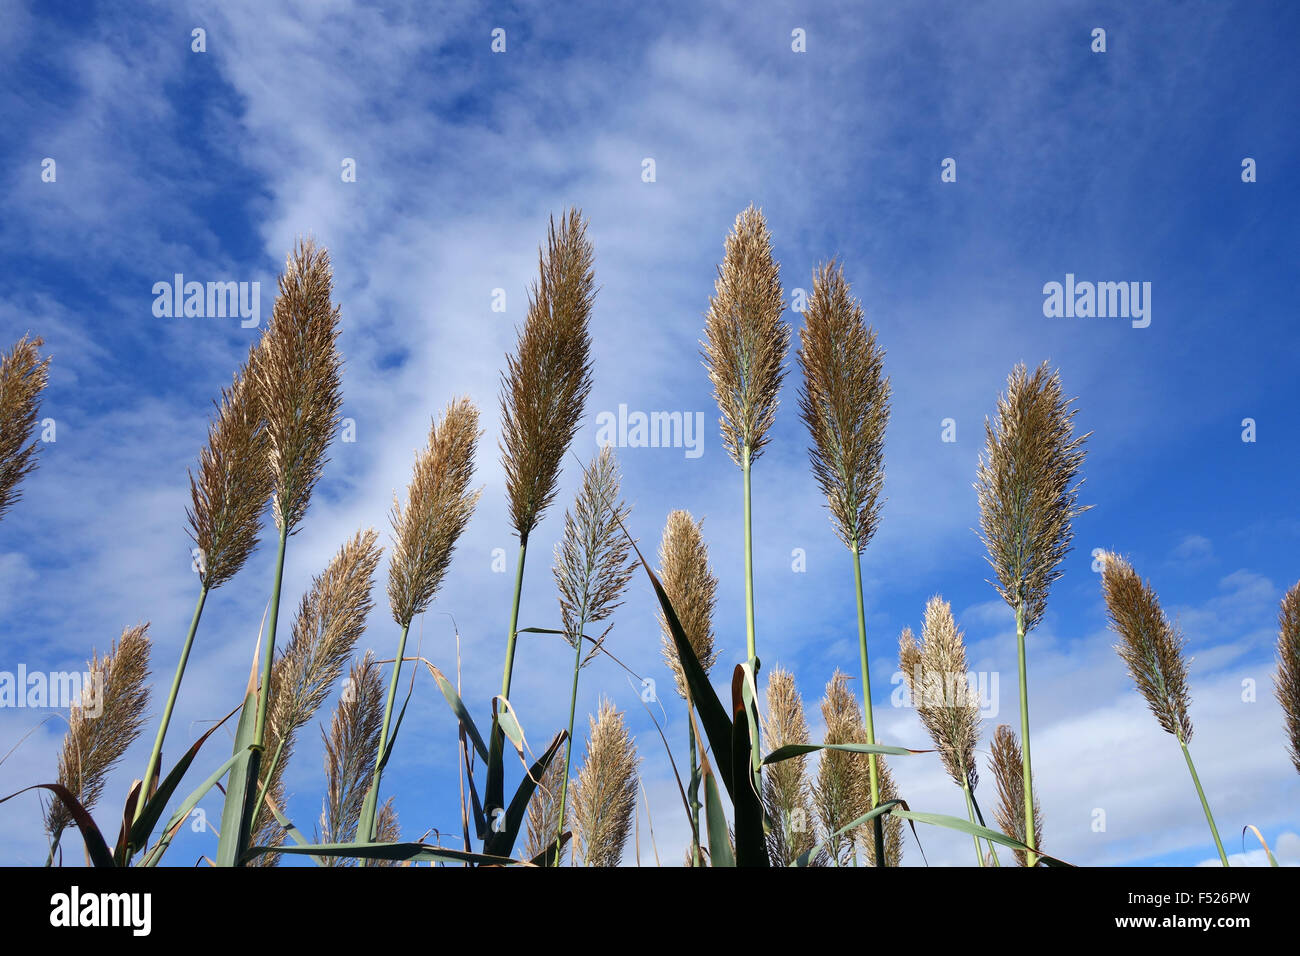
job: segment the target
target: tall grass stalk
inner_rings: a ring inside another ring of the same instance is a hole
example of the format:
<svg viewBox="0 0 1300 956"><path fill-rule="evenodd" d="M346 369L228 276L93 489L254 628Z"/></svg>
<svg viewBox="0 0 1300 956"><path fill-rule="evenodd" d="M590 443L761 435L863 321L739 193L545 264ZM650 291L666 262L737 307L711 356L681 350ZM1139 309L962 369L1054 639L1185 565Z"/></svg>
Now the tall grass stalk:
<svg viewBox="0 0 1300 956"><path fill-rule="evenodd" d="M867 743L876 744L860 556L876 532L882 503L884 434L889 420L890 382L883 369L884 353L844 277L842 267L832 260L815 270L797 357L805 378L799 396L802 417L813 440L809 452L813 473L826 502L836 534L852 553L864 714ZM881 800L877 755L871 754L868 761L872 807ZM884 846L884 821L878 817L873 824L876 837L875 859L882 864L887 858Z"/></svg>
<svg viewBox="0 0 1300 956"><path fill-rule="evenodd" d="M1185 637L1168 619L1151 584L1143 581L1131 564L1117 554L1103 553L1102 585L1111 628L1121 639L1116 648L1135 683L1163 730L1176 738L1180 745L1223 866L1230 865L1188 748L1193 732L1189 711L1188 664L1185 654Z"/></svg>
<svg viewBox="0 0 1300 956"><path fill-rule="evenodd" d="M89 811L100 798L110 772L138 736L144 724L150 692L147 682L152 648L147 623L124 629L105 656L93 655L87 667L91 680L82 688L82 698L70 708L69 725L58 760L58 781ZM75 822L67 807L59 800L50 803L45 818L45 826L51 842L46 866L52 865L64 830ZM143 788L139 800L144 801Z"/></svg>
<svg viewBox="0 0 1300 956"><path fill-rule="evenodd" d="M338 350L339 310L332 300L332 271L328 252L303 238L287 256L270 322L248 364L253 402L261 416L273 514L279 534L266 632L259 648L260 680L256 689L255 714L250 734L237 740L236 748L247 746L246 764L232 768L219 863L242 866L260 799L257 784L263 768L275 643L278 627L287 540L303 520L327 459L326 453L340 422L342 360ZM228 834L234 820L237 832Z"/></svg>
<svg viewBox="0 0 1300 956"><path fill-rule="evenodd" d="M519 608L528 538L555 497L561 463L580 425L592 385L589 324L594 302L594 250L586 235L587 222L578 209L570 209L558 222L550 220L546 251L539 250L539 277L530 290L528 311L513 355L507 355L507 368L502 372L500 398L502 422L501 452L512 524L520 542L502 682L502 697L509 697L515 660ZM500 743L494 728L493 748Z"/></svg>
<svg viewBox="0 0 1300 956"><path fill-rule="evenodd" d="M466 397L451 401L441 418L432 421L426 446L417 453L404 507L395 497L390 517L394 543L388 581L390 612L399 629L399 640L389 684L373 771L372 796L362 814L362 840L372 840L385 752L391 747L392 717L411 624L416 616L425 612L436 595L449 568L454 549L473 513L482 491L469 489L474 472L477 441L480 436L477 407Z"/></svg>
<svg viewBox="0 0 1300 956"><path fill-rule="evenodd" d="M620 603L635 566L629 559L631 545L622 531L630 510L620 498L620 474L611 446L605 445L585 474L572 511L566 511L563 537L557 545L553 572L557 587L566 638L573 644L574 656L567 743L561 788L559 818L561 827L566 815L579 675L584 664L584 638L586 626L607 620ZM555 833L556 866L562 852L562 828ZM609 631L608 627L595 642L587 661L597 653Z"/></svg>
<svg viewBox="0 0 1300 956"><path fill-rule="evenodd" d="M1033 825L1034 819L1032 781L1031 749L1027 684L1027 662L1023 605L1017 603L1016 614L1017 649L1019 692L1019 710L1021 729L1022 755L1022 778L1025 797L1024 806L1026 833L1030 837L1026 841L1031 848L1036 848ZM1030 852L1027 865L1031 867L1035 865L1035 856Z"/></svg>
<svg viewBox="0 0 1300 956"><path fill-rule="evenodd" d="M986 447L979 460L976 484L981 517L981 534L997 579L994 586L1015 614L1021 722L1023 811L1029 866L1035 866L1035 841L1027 684L1026 636L1042 619L1051 585L1062 575L1061 565L1073 539L1071 521L1091 506L1078 505L1078 492L1083 480L1075 480L1085 458L1084 445L1089 435L1074 436L1072 400L1064 397L1060 376L1044 362L1031 375L1023 364L1017 364L1008 378L1006 394L999 397L996 424L986 423Z"/></svg>
<svg viewBox="0 0 1300 956"><path fill-rule="evenodd" d="M974 756L979 734L979 698L969 685L964 639L954 620L949 602L936 595L926 605L921 643L918 647L910 628L905 628L899 641L899 664L919 718L934 742L949 776L963 790L969 821L977 824L973 791L979 780ZM977 856L983 866L984 858L975 837Z"/></svg>
<svg viewBox="0 0 1300 956"><path fill-rule="evenodd" d="M611 867L619 865L630 832L639 780L638 768L640 761L634 740L627 731L623 716L608 699L601 699L596 717L591 718L586 757L575 782L574 803L575 861L580 853L585 866Z"/></svg>
<svg viewBox="0 0 1300 956"><path fill-rule="evenodd" d="M718 267L714 295L710 297L703 344L703 357L721 414L720 425L724 443L743 476L744 520L745 615L747 658L751 673L757 678L758 660L756 649L754 608L751 469L768 441L778 404L791 331L781 319L785 307L777 262L773 256L772 240L762 213L751 205L738 215L725 243L723 262ZM760 754L755 747L753 769L757 782Z"/></svg>
<svg viewBox="0 0 1300 956"><path fill-rule="evenodd" d="M659 578L694 654L705 674L709 674L718 657L712 621L716 603L717 579L709 565L708 547L703 538L702 525L685 510L673 510L668 516L659 546ZM690 766L687 799L692 825L692 844L690 854L694 866L704 866L703 853L699 842L701 801L699 793L701 774L697 739L692 714L694 705L676 645L662 607L656 612L662 634L662 656L673 675L677 694L686 704Z"/></svg>

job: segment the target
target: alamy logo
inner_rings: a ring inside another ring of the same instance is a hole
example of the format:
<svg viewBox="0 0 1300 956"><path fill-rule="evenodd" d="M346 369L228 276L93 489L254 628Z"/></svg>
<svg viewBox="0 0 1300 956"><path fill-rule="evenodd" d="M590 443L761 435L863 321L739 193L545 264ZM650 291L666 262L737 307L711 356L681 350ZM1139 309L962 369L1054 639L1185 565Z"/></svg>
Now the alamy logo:
<svg viewBox="0 0 1300 956"><path fill-rule="evenodd" d="M183 317L216 318L239 317L243 328L256 327L260 321L260 282L211 282L185 281L182 273L176 273L172 282L160 281L153 284L152 291L154 296L153 315L160 318Z"/></svg>
<svg viewBox="0 0 1300 956"><path fill-rule="evenodd" d="M1147 328L1151 321L1152 282L1106 282L1076 281L1074 273L1066 273L1065 284L1051 280L1043 286L1044 301L1043 312L1045 317L1068 317L1129 318L1133 328Z"/></svg>
<svg viewBox="0 0 1300 956"><path fill-rule="evenodd" d="M955 672L949 673L923 672L918 666L914 671L910 685L902 671L896 671L890 679L895 688L891 697L892 706L900 708L976 708L983 719L997 718L999 710L999 672Z"/></svg>
<svg viewBox="0 0 1300 956"><path fill-rule="evenodd" d="M619 404L617 413L604 410L596 415L596 442L598 446L612 445L621 448L654 447L686 448L685 458L698 459L703 452L704 413L656 411L648 413L640 411L628 412L627 404Z"/></svg>
<svg viewBox="0 0 1300 956"><path fill-rule="evenodd" d="M103 681L101 672L28 672L25 664L19 664L16 672L0 671L0 707L69 709L78 705L86 717L95 718L101 715L103 708Z"/></svg>
<svg viewBox="0 0 1300 956"><path fill-rule="evenodd" d="M78 886L73 885L68 893L56 893L51 898L50 925L54 927L127 927L132 929L134 936L148 936L151 931L151 893L102 893L88 892L82 895Z"/></svg>

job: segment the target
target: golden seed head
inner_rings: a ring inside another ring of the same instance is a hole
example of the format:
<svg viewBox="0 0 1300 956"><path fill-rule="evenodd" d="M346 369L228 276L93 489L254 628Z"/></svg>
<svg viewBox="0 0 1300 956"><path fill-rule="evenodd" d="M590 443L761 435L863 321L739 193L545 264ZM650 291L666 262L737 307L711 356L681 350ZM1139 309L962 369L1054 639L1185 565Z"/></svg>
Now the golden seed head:
<svg viewBox="0 0 1300 956"><path fill-rule="evenodd" d="M366 792L371 782L379 744L385 698L381 670L370 650L360 661L353 661L338 704L333 713L328 733L322 730L325 753L326 789L317 843L348 843L355 839ZM339 857L324 858L325 864L333 866L352 866L356 861Z"/></svg>
<svg viewBox="0 0 1300 956"><path fill-rule="evenodd" d="M562 832L560 816L561 790L564 777L564 761L558 749L543 773L528 807L527 830L524 859L533 860L549 849L553 856L558 836ZM568 851L568 841L564 841L561 851L560 865ZM568 817L572 808L567 806L564 814Z"/></svg>
<svg viewBox="0 0 1300 956"><path fill-rule="evenodd" d="M955 624L949 603L937 596L929 601L925 611L922 644L918 646L910 628L905 628L900 639L900 665L918 716L932 739L950 776L960 786L969 786L973 791L979 780L974 754L979 735L979 698L969 681L963 635Z"/></svg>
<svg viewBox="0 0 1300 956"><path fill-rule="evenodd" d="M597 717L591 718L586 757L575 784L573 796L574 826L577 844L576 852L587 866L611 867L619 865L631 828L638 784L638 758L635 744L627 730L622 713L615 710L610 700L602 699Z"/></svg>
<svg viewBox="0 0 1300 956"><path fill-rule="evenodd" d="M778 266L774 258L771 238L763 214L752 205L738 215L725 243L725 251L707 313L702 355L721 414L720 424L723 441L734 462L741 466L746 449L752 461L760 456L775 418L790 338L790 329L781 319L785 307Z"/></svg>
<svg viewBox="0 0 1300 956"><path fill-rule="evenodd" d="M39 419L40 395L48 384L49 358L41 359L38 351L44 344L41 338L30 338L25 335L7 353L0 353L0 520L21 497L19 483L37 467L38 442L30 440Z"/></svg>
<svg viewBox="0 0 1300 956"><path fill-rule="evenodd" d="M1015 733L1009 725L1000 725L994 735L990 761L998 797L994 818L1002 833L1021 842L1026 843L1024 782L1021 749ZM1040 804L1035 795L1033 806L1034 836L1033 846L1041 850L1043 829ZM1015 857L1019 866L1026 866L1026 851L1015 850Z"/></svg>
<svg viewBox="0 0 1300 956"><path fill-rule="evenodd" d="M389 576L388 591L393 618L399 626L407 627L415 616L424 612L436 593L449 566L456 543L472 515L482 490L469 491L474 468L476 443L479 436L477 407L466 397L450 403L441 421L431 425L428 445L417 455L405 510L395 498L391 517L394 539Z"/></svg>
<svg viewBox="0 0 1300 956"><path fill-rule="evenodd" d="M1188 711L1190 701L1187 683L1187 661L1184 654L1185 638L1163 613L1156 594L1149 582L1145 583L1129 563L1112 552L1102 555L1102 584L1110 625L1122 640L1115 647L1164 732L1177 736L1185 743L1191 740L1193 728Z"/></svg>
<svg viewBox="0 0 1300 956"><path fill-rule="evenodd" d="M1059 374L1043 362L1031 376L1023 364L1018 364L1009 376L1007 394L999 397L997 423L986 423L986 448L979 461L976 488L980 507L982 536L997 579L995 586L1008 605L1021 610L1026 634L1038 624L1045 610L1049 588L1061 575L1060 565L1071 546L1073 518L1092 507L1078 505L1078 491L1083 482L1074 480L1085 458L1084 444L1091 433L1076 437L1073 433L1073 399L1065 400Z"/></svg>
<svg viewBox="0 0 1300 956"><path fill-rule="evenodd" d="M401 842L400 826L397 812L394 806L394 797L389 797L378 809L376 816L376 842L387 843L396 843ZM411 865L405 861L376 859L367 864L379 867L392 867Z"/></svg>
<svg viewBox="0 0 1300 956"><path fill-rule="evenodd" d="M814 812L805 755L770 765L763 775L764 807L773 824L768 833L769 856L775 865L790 866L815 845ZM810 738L802 700L797 690L793 674L777 665L769 674L766 695L767 709L762 721L768 748L773 751L785 746L809 744Z"/></svg>
<svg viewBox="0 0 1300 956"><path fill-rule="evenodd" d="M329 443L337 430L342 402L340 381L342 361L336 345L339 334L339 309L332 301L332 272L328 252L309 239L298 241L286 262L272 316L251 361L250 376L265 423L265 437L271 480L273 510L278 530L292 534L306 513L313 489L321 476Z"/></svg>
<svg viewBox="0 0 1300 956"><path fill-rule="evenodd" d="M293 624L291 639L272 667L263 768L268 767L276 752L281 751L266 790L281 803L284 771L292 754L298 730L309 722L329 694L364 631L366 619L373 607L371 596L374 575L382 550L377 544L378 534L370 528L345 543L302 600ZM264 809L256 827L259 833L272 836L277 844L283 834L272 816ZM266 863L272 866L279 854L267 854Z"/></svg>
<svg viewBox="0 0 1300 956"><path fill-rule="evenodd" d="M687 510L675 510L668 515L659 550L660 580L696 657L707 675L717 660L718 650L715 646L712 618L716 600L717 578L709 568L708 549L701 532L701 523L695 521ZM660 608L657 613L662 633L662 651L664 659L674 674L677 691L683 699L688 699L689 693L675 643L664 612Z"/></svg>
<svg viewBox="0 0 1300 956"><path fill-rule="evenodd" d="M262 414L255 391L247 377L255 352L255 348L229 388L222 391L215 420L209 425L208 444L200 451L198 475L189 474L192 505L186 510L191 537L200 553L200 580L209 590L221 586L240 570L257 545L262 511L270 491L270 475Z"/></svg>
<svg viewBox="0 0 1300 956"><path fill-rule="evenodd" d="M829 835L869 810L869 764L867 755L825 749L820 755L817 780L813 788L814 804L825 833ZM866 743L866 736L861 711L856 698L849 689L847 676L837 669L827 685L821 711L826 727L824 744ZM827 841L827 851L831 859L844 866L854 856L855 834L851 831ZM861 802L864 793L868 794L868 803Z"/></svg>
<svg viewBox="0 0 1300 956"><path fill-rule="evenodd" d="M884 437L890 414L890 382L883 369L884 351L877 343L875 330L866 326L860 305L851 295L841 267L832 260L814 273L812 294L809 298L797 357L805 378L800 391L800 412L814 442L809 452L815 478L827 501L835 531L848 548L861 553L875 534L882 502Z"/></svg>
<svg viewBox="0 0 1300 956"><path fill-rule="evenodd" d="M80 702L71 707L69 726L58 761L58 782L68 789L87 810L91 810L101 795L109 772L139 735L143 726L150 693L148 684L151 645L147 623L125 629L105 657L94 655L88 665L90 684L82 688ZM74 819L60 800L53 800L46 811L46 830L56 839Z"/></svg>
<svg viewBox="0 0 1300 956"><path fill-rule="evenodd" d="M530 289L530 302L524 326L519 330L516 354L508 355L500 393L502 432L500 445L513 528L525 540L555 497L562 459L581 424L586 402L592 386L589 325L595 294L592 245L586 238L587 223L578 209L570 209L558 225L551 219L546 254L539 253L539 281Z"/></svg>
<svg viewBox="0 0 1300 956"><path fill-rule="evenodd" d="M623 531L629 512L628 506L620 498L620 475L617 461L610 447L605 445L586 472L572 512L566 511L563 537L556 547L553 574L557 587L566 637L575 648L580 645L586 626L606 620L619 605L636 565L628 559L632 547ZM586 659L596 653L603 634Z"/></svg>
<svg viewBox="0 0 1300 956"><path fill-rule="evenodd" d="M1278 669L1275 679L1275 693L1283 710L1288 743L1288 750L1296 770L1300 773L1300 581L1284 595L1279 612Z"/></svg>

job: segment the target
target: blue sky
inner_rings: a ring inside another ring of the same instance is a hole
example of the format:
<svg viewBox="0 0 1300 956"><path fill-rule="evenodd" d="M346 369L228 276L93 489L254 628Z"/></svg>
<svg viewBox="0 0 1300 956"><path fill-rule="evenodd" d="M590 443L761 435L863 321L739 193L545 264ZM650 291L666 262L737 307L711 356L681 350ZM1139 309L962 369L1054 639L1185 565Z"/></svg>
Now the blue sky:
<svg viewBox="0 0 1300 956"><path fill-rule="evenodd" d="M999 722L1016 723L1014 620L987 582L972 481L986 418L1016 361L1058 366L1091 439L1076 544L1029 649L1034 765L1049 850L1083 864L1198 863L1215 855L1181 757L1132 689L1107 633L1093 548L1119 549L1150 579L1189 637L1197 765L1230 852L1254 823L1284 859L1300 863L1299 787L1271 689L1277 606L1297 570L1295 292L1298 158L1292 113L1300 92L1292 49L1300 8L1260 3L817 4L540 5L148 4L79 8L0 1L4 193L0 232L0 339L40 333L54 360L43 412L58 424L20 503L0 526L0 670L70 670L135 622L152 621L156 676L165 688L197 593L184 526L186 474L205 438L210 403L258 333L229 318L155 318L152 287L179 272L199 281L259 281L268 315L277 273L295 236L310 233L331 250L343 320L345 415L356 420L357 442L336 445L304 528L290 545L285 588L296 595L356 528L380 528L435 412L463 393L483 408L482 500L435 606L459 621L466 697L479 715L499 685L511 578L492 570L493 548L514 554L497 451L497 374L523 315L548 214L580 205L596 248L595 387L575 453L591 456L599 411L703 411L709 427L698 459L671 448L620 448L634 535L652 550L671 508L702 514L720 584L718 684L744 655L740 475L723 451L697 346L724 234L751 200L766 212L788 293L835 254L884 344L894 391L882 527L864 557L878 734L891 743L926 745L913 712L889 706L898 636L936 592L950 600L971 645L971 668L1000 674ZM794 671L811 715L835 667L858 671L850 557L835 538L809 472L792 371L770 446L753 474L759 654ZM235 705L244 684L275 554L265 547L209 603L170 736L170 754ZM431 684L420 678L386 781L408 836L458 827L453 722ZM659 856L675 863L688 836L666 759L634 687L604 660L582 672L580 714L609 694L637 732ZM513 699L536 746L566 721L569 657L562 646L536 639L520 648ZM1043 283L1079 280L1151 282L1151 323L1043 316ZM578 469L567 466L558 503L531 542L521 624L557 625L549 558ZM616 655L667 686L649 592L637 579L608 639ZM321 750L309 728L288 771L291 816L308 831L321 811ZM0 767L0 790L51 778L62 725L47 721ZM893 762L910 805L960 815L964 804L933 759ZM35 798L0 807L0 854L6 862L43 862ZM456 659L447 617L425 615L422 652L449 671ZM966 863L969 838L930 829L921 834L930 863ZM98 814L107 820L148 754L142 740L115 777ZM381 596L364 642L389 657L397 639ZM32 712L0 708L0 749L6 750L36 722ZM211 834L187 833L171 860L188 864L216 846ZM667 734L684 757L684 715L677 699L665 700ZM199 763L215 766L227 749L215 740ZM1090 51L1093 28L1106 29L1106 53ZM944 158L956 159L957 182L940 182ZM491 53L492 29L506 30L506 53ZM1241 182L1243 158L1257 161L1257 182ZM206 53L191 52L193 28L206 30ZM340 180L343 159L356 160L356 183ZM1242 442L1242 419L1256 420L1257 441ZM943 419L956 421L957 441L941 442ZM44 158L56 160L57 181L41 181ZM493 289L506 290L506 312L491 311ZM791 51L794 29L806 30L806 53ZM642 182L643 159L655 159L656 182ZM641 857L653 858L643 818Z"/></svg>

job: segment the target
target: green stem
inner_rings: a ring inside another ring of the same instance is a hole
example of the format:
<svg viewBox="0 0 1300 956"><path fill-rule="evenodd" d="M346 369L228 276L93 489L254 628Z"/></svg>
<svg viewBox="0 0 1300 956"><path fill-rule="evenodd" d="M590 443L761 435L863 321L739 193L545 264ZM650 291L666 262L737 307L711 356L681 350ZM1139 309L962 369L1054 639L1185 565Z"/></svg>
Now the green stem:
<svg viewBox="0 0 1300 956"><path fill-rule="evenodd" d="M690 757L690 774L688 798L692 827L692 856L694 868L703 868L702 852L699 840L699 827L701 803L699 799L698 790L700 772L697 751L697 743L693 720L689 711L692 705L688 699L688 730Z"/></svg>
<svg viewBox="0 0 1300 956"><path fill-rule="evenodd" d="M874 745L876 741L874 730L873 707L870 683L869 665L861 568L860 552L855 545L852 549L853 558L860 659L863 687L863 710L868 744ZM880 803L879 778L876 754L869 754L868 759L872 809ZM875 836L876 866L886 866L884 851L883 819L877 816L872 823Z"/></svg>
<svg viewBox="0 0 1300 956"><path fill-rule="evenodd" d="M1035 867L1038 857L1031 851L1036 848L1034 819L1030 746L1029 712L1027 694L1027 670L1023 605L1017 603L1016 608L1016 616L1020 702L1022 759L1022 774L1025 805L1025 843L1030 849L1026 854L1026 867Z"/></svg>
<svg viewBox="0 0 1300 956"><path fill-rule="evenodd" d="M742 462L744 505L744 553L746 616L746 638L747 654L751 668L755 668L756 658L752 550L751 465L751 451L747 446L743 449Z"/></svg>
<svg viewBox="0 0 1300 956"><path fill-rule="evenodd" d="M146 790L158 769L163 745L188 659L196 633L209 589L206 585L202 585L189 629L173 679L162 716L160 725L142 781L142 796L137 800L132 823L140 819L147 799Z"/></svg>
<svg viewBox="0 0 1300 956"><path fill-rule="evenodd" d="M376 807L378 801L380 780L382 775L382 757L388 742L393 712L409 629L409 623L402 627L388 691L371 786L374 792ZM365 840L374 840L373 831L359 836Z"/></svg>
<svg viewBox="0 0 1300 956"><path fill-rule="evenodd" d="M972 825L976 825L974 806L968 783L964 783L963 788L968 814L968 818ZM972 835L973 840L977 855L978 864L981 868L985 866L985 861L978 836Z"/></svg>
<svg viewBox="0 0 1300 956"><path fill-rule="evenodd" d="M256 729L252 749L260 752L264 748L266 724L268 719L270 683L271 679L286 549L289 528L285 527L280 530L268 628L261 651L261 679L258 691L258 704Z"/></svg>
<svg viewBox="0 0 1300 956"><path fill-rule="evenodd" d="M254 826L268 795L269 787L288 740L282 737L279 742L275 753L263 776L263 781L258 787L258 797L253 812L253 820Z"/></svg>
<svg viewBox="0 0 1300 956"><path fill-rule="evenodd" d="M562 841L567 803L567 789L570 773L574 739L573 737L576 714L576 701L582 654L582 634L585 628L585 620L579 626L576 641L567 742L563 779L561 786L561 799L556 839L555 866L560 866L562 851Z"/></svg>
<svg viewBox="0 0 1300 956"><path fill-rule="evenodd" d="M746 634L748 662L753 680L757 684L759 664L756 653L753 573L752 544L751 469L751 450L747 444L743 449L742 460L744 503L744 555L746 610ZM751 771L756 789L761 794L761 748L755 745L752 749ZM753 727L755 742L760 739L761 727Z"/></svg>
<svg viewBox="0 0 1300 956"><path fill-rule="evenodd" d="M254 739L249 746L244 802L233 847L234 866L242 867L244 854L250 844L255 811L259 798L258 783L261 777L262 760L265 743L265 734L269 713L269 696L288 532L287 526L280 529L268 627L261 649L261 671L258 693Z"/></svg>
<svg viewBox="0 0 1300 956"><path fill-rule="evenodd" d="M987 828L987 824L979 807L978 803L973 794L973 790L968 790L978 825ZM997 855L996 844L991 840L985 840L992 858L993 867L1000 867L1000 862Z"/></svg>
<svg viewBox="0 0 1300 956"><path fill-rule="evenodd" d="M515 650L517 638L517 627L527 544L527 536L523 535L520 540L510 622L507 638L507 651L504 670L502 688L502 696L508 700L510 692Z"/></svg>
<svg viewBox="0 0 1300 956"><path fill-rule="evenodd" d="M1228 857L1225 852L1214 820L1187 746L1180 732L1178 738L1208 823L1212 833L1219 856L1224 867L1229 867Z"/></svg>

